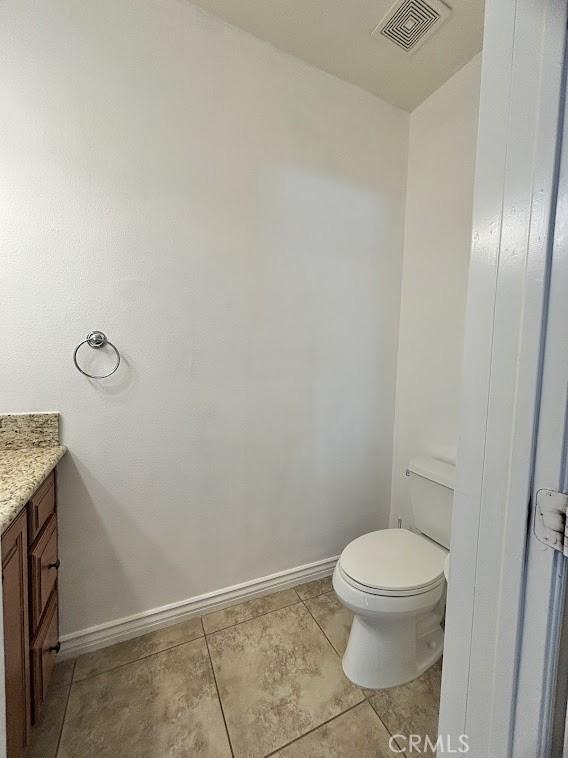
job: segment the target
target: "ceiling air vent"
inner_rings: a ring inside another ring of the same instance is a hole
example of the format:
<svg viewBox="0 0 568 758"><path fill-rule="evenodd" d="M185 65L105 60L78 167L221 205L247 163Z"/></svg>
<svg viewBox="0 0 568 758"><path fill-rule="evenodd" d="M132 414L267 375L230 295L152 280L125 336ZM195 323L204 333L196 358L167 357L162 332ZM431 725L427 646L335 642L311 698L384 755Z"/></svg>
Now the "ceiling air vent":
<svg viewBox="0 0 568 758"><path fill-rule="evenodd" d="M451 14L451 9L440 0L398 0L370 35L376 38L386 38L408 53L413 53L432 35Z"/></svg>

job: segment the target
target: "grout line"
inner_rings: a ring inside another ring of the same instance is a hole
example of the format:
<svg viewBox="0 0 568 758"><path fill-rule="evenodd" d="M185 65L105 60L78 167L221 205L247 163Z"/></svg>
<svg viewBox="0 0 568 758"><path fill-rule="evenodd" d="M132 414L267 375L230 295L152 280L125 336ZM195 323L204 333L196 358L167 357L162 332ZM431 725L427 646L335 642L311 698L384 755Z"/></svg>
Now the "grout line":
<svg viewBox="0 0 568 758"><path fill-rule="evenodd" d="M342 657L342 653L337 650L325 632L323 628L313 614L311 610L304 600L303 603L318 627L327 640L338 657ZM356 685L363 695L365 701L369 702L371 706L370 699L374 693L374 691L369 691L373 694L367 694L368 688L359 687L358 685ZM382 722L386 729L386 726L378 714L376 715ZM324 594L331 594L329 593L321 593ZM373 711L376 712L373 707Z"/></svg>
<svg viewBox="0 0 568 758"><path fill-rule="evenodd" d="M370 701L370 699L376 692L380 692L382 690L371 690L372 695L366 696L367 701L382 724L386 730L389 735L394 739L397 745L402 749L400 755L404 758L407 754L403 751L407 750L400 743L396 738L396 736L389 728L381 715L376 709ZM422 676L427 672L423 672ZM438 707L438 715L439 713L439 705ZM429 671L432 667L426 670ZM401 686L406 686L404 685L398 685ZM438 736L436 733L436 737Z"/></svg>
<svg viewBox="0 0 568 758"><path fill-rule="evenodd" d="M362 701L349 707L343 711L335 715L304 733L267 754L262 758L270 758L275 755L280 751L286 748L323 727L334 721L338 718L348 713L361 705L365 701Z"/></svg>
<svg viewBox="0 0 568 758"><path fill-rule="evenodd" d="M309 614L319 629L322 633L324 637L331 647L334 653L340 658L342 658L342 654L337 650L315 617L312 613L309 607L305 601L303 604ZM358 686L351 682L352 685L357 688L364 698L359 702L361 703L367 701L368 703L368 698L363 688Z"/></svg>
<svg viewBox="0 0 568 758"><path fill-rule="evenodd" d="M263 617L287 608L289 608L304 602L300 600L296 600L288 604L257 615L251 617L219 629L217 629L211 632L205 632L206 637L211 636L220 632L226 631L226 630Z"/></svg>
<svg viewBox="0 0 568 758"><path fill-rule="evenodd" d="M400 755L404 758L406 757L406 748L400 744L383 719L376 710L371 703L367 699L367 701L373 712L387 733L391 738L395 740L396 745L401 749Z"/></svg>
<svg viewBox="0 0 568 758"><path fill-rule="evenodd" d="M200 621L203 634L197 637L174 644L168 646L157 651L143 655L134 659L105 670L94 673L80 679L75 679L73 673L73 683L85 681L119 669L145 659L155 656L172 649L187 644L203 637L209 636L233 627L270 614L282 609L292 607L302 602L300 599L287 605L252 617L215 631L206 634L203 622L203 616L198 617ZM124 643L115 643L119 645ZM75 659L76 662L80 656ZM74 671L75 673L75 664Z"/></svg>
<svg viewBox="0 0 568 758"><path fill-rule="evenodd" d="M57 758L59 752L61 740L66 718L68 709L71 692L73 686L74 680L74 676L76 664L76 658L73 663L73 667L72 671L71 680L69 684L65 706L63 716L60 727L55 751L52 758Z"/></svg>
<svg viewBox="0 0 568 758"><path fill-rule="evenodd" d="M228 742L232 758L234 758L234 753L226 718L221 698L219 689L208 642L207 637L204 637L209 659L216 690L219 704L227 737Z"/></svg>
<svg viewBox="0 0 568 758"><path fill-rule="evenodd" d="M306 601L302 601L305 606L315 622L330 644L335 653L340 657L342 657L342 653L337 650L329 638L325 631L311 611L309 606ZM363 695L365 700L368 701L374 695L375 691L368 688L358 687L361 691ZM332 590L319 595L315 597L320 597L327 594L331 594ZM308 598L309 601L314 598ZM371 694L367 694L368 691Z"/></svg>
<svg viewBox="0 0 568 758"><path fill-rule="evenodd" d="M327 589L317 593L317 594L304 598L301 597L297 591L296 593L302 602L315 599L324 595L330 594L335 591L334 590L332 586L332 589ZM319 580L314 580L317 581Z"/></svg>
<svg viewBox="0 0 568 758"><path fill-rule="evenodd" d="M378 712L373 706L371 702L367 699L368 702L373 711L390 736L392 737L394 736L381 716Z"/></svg>
<svg viewBox="0 0 568 758"><path fill-rule="evenodd" d="M197 637L170 645L157 651L140 656L131 660L94 673L80 679L73 679L73 683L81 683L118 670L143 660L146 660L160 654L164 653L168 651L197 641L203 639L205 635L202 634Z"/></svg>
<svg viewBox="0 0 568 758"><path fill-rule="evenodd" d="M306 601L302 601L305 606L320 630L326 638L334 651L339 657L342 657L342 653L337 650L329 638L325 631L311 611L309 606ZM375 691L368 688L358 687L362 693L366 702L367 701L372 706L369 699L374 695ZM329 592L323 593L317 597L327 594L331 594L333 590ZM377 716L386 728L386 726L378 714ZM307 600L313 599L312 597Z"/></svg>
<svg viewBox="0 0 568 758"><path fill-rule="evenodd" d="M309 614L316 624L338 657L342 657L342 655L335 647L315 617L312 613L309 607L305 601L302 601L304 606L307 610ZM359 689L363 691L360 687Z"/></svg>

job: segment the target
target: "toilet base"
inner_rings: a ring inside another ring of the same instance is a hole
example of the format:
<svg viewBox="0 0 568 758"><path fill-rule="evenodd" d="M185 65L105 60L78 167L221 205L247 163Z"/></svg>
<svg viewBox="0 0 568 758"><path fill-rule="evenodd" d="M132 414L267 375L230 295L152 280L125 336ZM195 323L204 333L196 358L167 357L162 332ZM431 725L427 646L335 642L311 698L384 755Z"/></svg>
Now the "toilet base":
<svg viewBox="0 0 568 758"><path fill-rule="evenodd" d="M390 620L382 618L380 622L358 615L354 616L348 643L342 662L344 673L356 685L369 689L384 689L404 684L417 678L442 656L444 633L440 625L440 614L430 612L418 617L406 617Z"/></svg>

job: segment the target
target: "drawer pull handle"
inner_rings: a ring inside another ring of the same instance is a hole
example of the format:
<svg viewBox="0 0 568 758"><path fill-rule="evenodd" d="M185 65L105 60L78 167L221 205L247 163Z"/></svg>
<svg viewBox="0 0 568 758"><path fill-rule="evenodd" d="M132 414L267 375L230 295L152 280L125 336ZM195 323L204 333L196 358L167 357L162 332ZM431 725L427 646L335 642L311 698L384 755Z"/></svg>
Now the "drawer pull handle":
<svg viewBox="0 0 568 758"><path fill-rule="evenodd" d="M58 570L60 567L60 560L58 559L53 563L48 564L48 568L51 569L53 568L54 569Z"/></svg>
<svg viewBox="0 0 568 758"><path fill-rule="evenodd" d="M48 652L52 652L59 653L59 652L61 648L61 644L59 641L57 644L52 646L48 648Z"/></svg>

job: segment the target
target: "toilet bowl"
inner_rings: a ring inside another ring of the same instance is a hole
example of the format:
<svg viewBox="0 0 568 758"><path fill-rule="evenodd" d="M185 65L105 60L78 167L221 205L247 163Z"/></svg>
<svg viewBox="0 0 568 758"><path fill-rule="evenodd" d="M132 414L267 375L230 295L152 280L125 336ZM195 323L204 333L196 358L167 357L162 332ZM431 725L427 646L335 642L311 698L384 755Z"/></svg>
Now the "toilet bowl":
<svg viewBox="0 0 568 758"><path fill-rule="evenodd" d="M453 465L427 458L411 462L407 473L418 480L411 486L415 520L422 528L420 534L403 528L381 530L365 534L348 544L341 554L333 575L333 586L339 601L353 613L353 622L342 664L346 676L357 685L370 689L382 689L404 684L418 677L439 659L443 650L444 632L441 625L444 614L446 590L444 567L448 555L451 506L453 493Z"/></svg>
<svg viewBox="0 0 568 758"><path fill-rule="evenodd" d="M445 595L444 562L447 552L427 539L404 529L389 529L364 535L348 545L336 566L333 578L334 589L340 602L354 614L349 640L343 659L343 669L349 679L360 686L372 689L381 689L403 684L416 678L437 661L443 650L443 631L440 624L443 617ZM369 561L369 555L375 550L389 557L383 562Z"/></svg>

